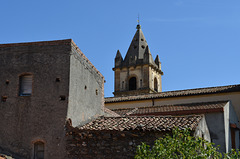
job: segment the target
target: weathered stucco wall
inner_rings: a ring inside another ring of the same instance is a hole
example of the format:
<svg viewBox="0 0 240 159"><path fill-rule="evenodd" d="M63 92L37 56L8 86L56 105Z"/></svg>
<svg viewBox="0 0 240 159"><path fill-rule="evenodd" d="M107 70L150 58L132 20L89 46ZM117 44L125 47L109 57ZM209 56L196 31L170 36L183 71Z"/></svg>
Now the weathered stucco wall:
<svg viewBox="0 0 240 159"><path fill-rule="evenodd" d="M211 138L208 126L206 122L205 116L203 116L202 120L199 122L197 127L194 133L194 136L202 137L203 138L207 141L211 142Z"/></svg>
<svg viewBox="0 0 240 159"><path fill-rule="evenodd" d="M103 85L104 81L103 77L88 63L87 59L83 58L84 55L79 54L75 48L73 46L70 58L70 71L69 102L69 106L68 110L67 117L71 119L72 121L73 126L76 126L81 125L88 122L94 118L98 117L99 115L103 115L104 97L104 89Z"/></svg>
<svg viewBox="0 0 240 159"><path fill-rule="evenodd" d="M205 114L206 121L208 126L211 138L211 142L215 143L215 146L220 145L221 145L219 151L222 152L226 152L226 148L225 135L224 116L224 114L222 113L212 113L208 114Z"/></svg>
<svg viewBox="0 0 240 159"><path fill-rule="evenodd" d="M239 128L238 119L236 113L232 105L231 106L231 102L228 102L226 106L224 108L224 118L225 134L225 141L227 146L226 147L226 152L229 152L231 150L232 146L232 140L231 133L230 124L234 124L238 125ZM236 141L236 139L240 136L238 135L240 134L236 133L237 132L239 132L235 130L236 132L234 133L236 134L235 136L235 140L236 148L239 149L239 140Z"/></svg>
<svg viewBox="0 0 240 159"><path fill-rule="evenodd" d="M6 102L0 102L0 125L1 129L0 134L0 146L6 150L18 154L24 158L29 159L33 154L33 144L37 141L43 141L45 144L45 158L57 159L62 158L65 154L64 125L67 112L68 97L69 69L70 62L69 55L71 49L70 45L65 45L64 41L60 44L52 42L49 44L46 42L41 44L37 43L22 45L11 45L8 47L0 47L0 96L7 96ZM25 73L29 73L33 75L32 94L31 96L19 96L19 76ZM61 95L66 96L66 100L60 100ZM56 78L60 78L60 82L56 82ZM7 85L6 81L10 81Z"/></svg>

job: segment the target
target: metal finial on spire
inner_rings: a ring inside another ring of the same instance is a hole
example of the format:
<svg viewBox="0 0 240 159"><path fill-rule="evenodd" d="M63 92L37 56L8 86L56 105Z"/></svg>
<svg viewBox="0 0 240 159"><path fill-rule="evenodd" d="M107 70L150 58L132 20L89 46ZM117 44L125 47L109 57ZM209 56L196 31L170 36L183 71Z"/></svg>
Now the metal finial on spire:
<svg viewBox="0 0 240 159"><path fill-rule="evenodd" d="M138 25L140 25L140 21L139 14L138 15L138 21L137 19Z"/></svg>
<svg viewBox="0 0 240 159"><path fill-rule="evenodd" d="M141 29L140 21L139 14L138 15L138 20L137 21L138 23L136 28L139 29Z"/></svg>

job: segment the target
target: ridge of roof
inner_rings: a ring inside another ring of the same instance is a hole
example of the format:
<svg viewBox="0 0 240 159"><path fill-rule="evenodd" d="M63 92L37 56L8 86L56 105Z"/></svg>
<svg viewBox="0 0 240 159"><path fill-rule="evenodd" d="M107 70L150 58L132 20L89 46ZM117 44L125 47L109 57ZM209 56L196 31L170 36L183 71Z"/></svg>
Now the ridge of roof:
<svg viewBox="0 0 240 159"><path fill-rule="evenodd" d="M162 92L151 94L135 95L131 96L115 97L109 97L105 98L105 103L122 102L126 101L143 100L147 99L166 98L172 97L187 96L197 95L212 94L218 93L235 92L240 92L240 84L238 84L234 85L220 86L212 87L196 88L192 89L180 90L170 91Z"/></svg>

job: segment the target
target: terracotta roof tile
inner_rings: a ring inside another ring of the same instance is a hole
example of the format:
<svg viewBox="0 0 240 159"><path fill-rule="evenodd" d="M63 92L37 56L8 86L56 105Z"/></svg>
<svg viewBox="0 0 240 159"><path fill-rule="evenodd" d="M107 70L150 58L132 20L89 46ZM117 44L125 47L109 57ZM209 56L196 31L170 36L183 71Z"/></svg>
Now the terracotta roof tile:
<svg viewBox="0 0 240 159"><path fill-rule="evenodd" d="M233 92L240 92L240 84L236 85L232 85L215 87L200 88L194 89L190 89L174 91L163 92L151 94L139 95L132 96L116 97L111 97L105 98L105 103L119 102L137 100L151 99L162 98L176 97L183 96L197 95L208 94L220 93Z"/></svg>
<svg viewBox="0 0 240 159"><path fill-rule="evenodd" d="M178 115L197 114L201 114L211 112L221 112L223 111L223 107L227 104L228 101L218 101L214 102L196 103L185 104L171 105L156 106L146 107L133 108L115 109L111 110L122 116L126 116L130 115L134 116L138 115Z"/></svg>
<svg viewBox="0 0 240 159"><path fill-rule="evenodd" d="M114 130L118 131L131 130L145 130L166 131L170 131L174 128L177 127L181 129L189 128L193 131L195 129L202 118L204 116L200 115L194 115L190 116L144 116L138 117L140 116L122 117L102 117L95 120L79 128L81 130Z"/></svg>

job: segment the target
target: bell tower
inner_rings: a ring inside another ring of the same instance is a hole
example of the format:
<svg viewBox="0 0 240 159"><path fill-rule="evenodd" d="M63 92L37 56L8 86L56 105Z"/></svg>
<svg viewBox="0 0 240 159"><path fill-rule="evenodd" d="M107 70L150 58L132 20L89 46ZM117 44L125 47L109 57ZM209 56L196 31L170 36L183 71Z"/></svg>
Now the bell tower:
<svg viewBox="0 0 240 159"><path fill-rule="evenodd" d="M136 28L137 30L133 38L126 55L123 60L121 53L118 49L115 59L115 67L112 69L115 73L115 87L113 93L115 97L122 96L134 95L162 92L162 84L161 77L163 73L161 69L161 63L159 59L158 54L154 61L151 54L146 40L141 29L141 25L139 23Z"/></svg>

